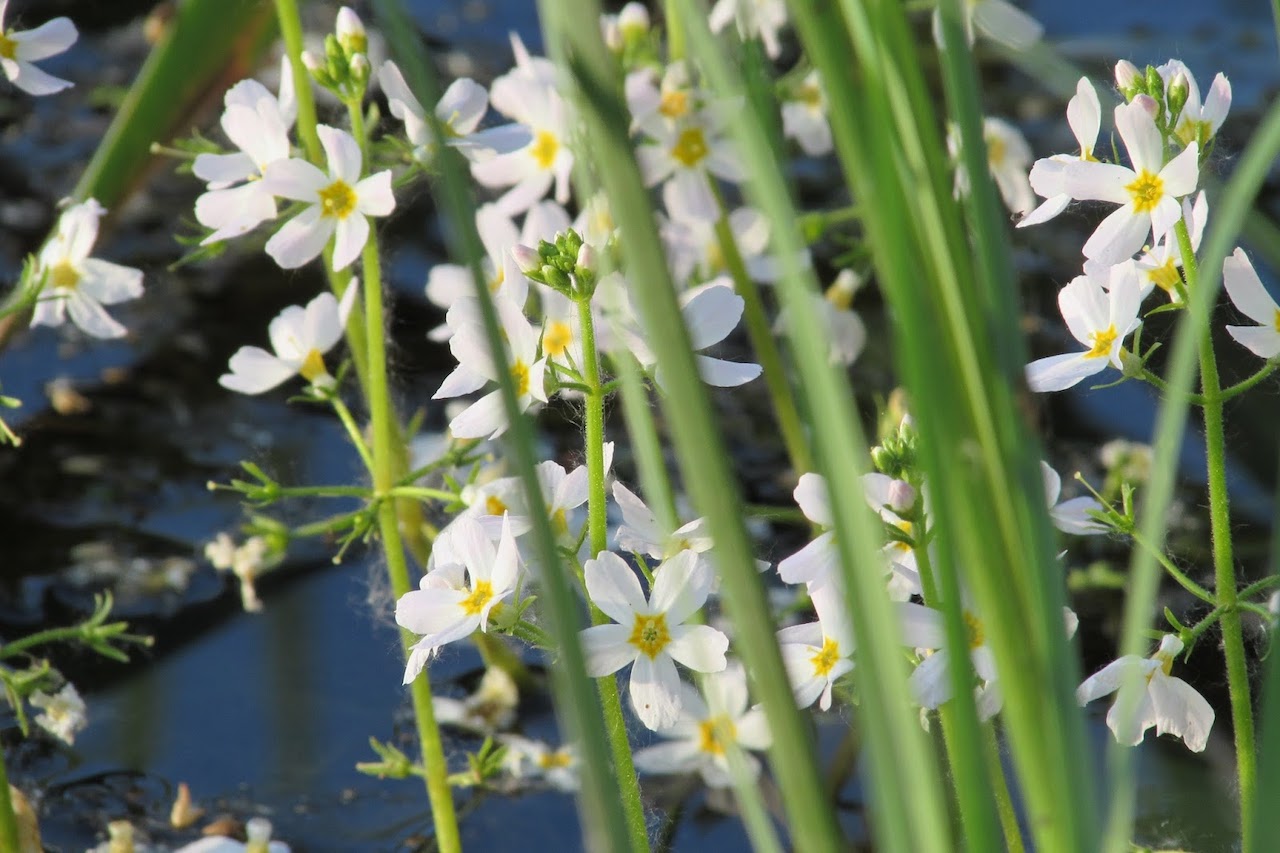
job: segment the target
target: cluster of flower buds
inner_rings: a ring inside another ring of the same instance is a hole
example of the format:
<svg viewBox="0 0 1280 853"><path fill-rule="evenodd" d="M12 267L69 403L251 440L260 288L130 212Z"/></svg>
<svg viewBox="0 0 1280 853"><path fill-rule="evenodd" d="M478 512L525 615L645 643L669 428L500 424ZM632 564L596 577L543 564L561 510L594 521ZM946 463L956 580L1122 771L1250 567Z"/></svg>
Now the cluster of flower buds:
<svg viewBox="0 0 1280 853"><path fill-rule="evenodd" d="M370 65L367 54L368 40L364 27L358 16L349 7L343 7L337 16L336 33L326 36L323 60L308 52L303 52L302 61L317 84L333 92L344 101L360 100L366 90L370 75Z"/></svg>
<svg viewBox="0 0 1280 853"><path fill-rule="evenodd" d="M897 480L909 480L917 469L917 434L909 418L904 418L898 426L887 431L880 444L871 449L871 457L877 471Z"/></svg>
<svg viewBox="0 0 1280 853"><path fill-rule="evenodd" d="M536 250L526 246L517 246L513 251L523 273L532 281L545 285L572 300L580 302L589 300L594 293L598 279L596 251L583 240L576 230L571 228L556 235L554 242L541 240Z"/></svg>

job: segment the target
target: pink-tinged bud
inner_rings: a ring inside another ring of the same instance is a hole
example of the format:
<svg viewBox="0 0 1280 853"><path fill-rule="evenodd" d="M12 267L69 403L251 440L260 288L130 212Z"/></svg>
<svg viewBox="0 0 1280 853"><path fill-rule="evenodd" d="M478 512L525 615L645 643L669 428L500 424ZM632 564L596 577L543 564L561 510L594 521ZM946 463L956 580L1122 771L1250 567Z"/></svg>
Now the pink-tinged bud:
<svg viewBox="0 0 1280 853"><path fill-rule="evenodd" d="M1142 74L1133 63L1127 60L1120 60L1116 65L1114 70L1117 87L1128 97L1143 80Z"/></svg>
<svg viewBox="0 0 1280 853"><path fill-rule="evenodd" d="M1154 119L1158 118L1161 108L1159 103L1152 97L1145 94L1135 96L1131 103L1138 105Z"/></svg>
<svg viewBox="0 0 1280 853"><path fill-rule="evenodd" d="M594 270L597 260L597 256L595 251L588 243L583 243L579 250L575 260L575 267L580 270Z"/></svg>
<svg viewBox="0 0 1280 853"><path fill-rule="evenodd" d="M606 15L601 18L601 32L602 38L608 49L615 53L620 53L624 46L622 34L619 24L616 18L612 16Z"/></svg>
<svg viewBox="0 0 1280 853"><path fill-rule="evenodd" d="M512 254L520 270L527 275L539 271L542 265L542 258L536 250L530 247L518 244L512 248Z"/></svg>
<svg viewBox="0 0 1280 853"><path fill-rule="evenodd" d="M314 54L309 51L303 51L300 58L305 68L310 72L315 72L323 67L322 63Z"/></svg>
<svg viewBox="0 0 1280 853"><path fill-rule="evenodd" d="M907 482L900 480L893 480L888 489L888 505L895 513L902 514L908 512L915 505L917 494L915 489Z"/></svg>
<svg viewBox="0 0 1280 853"><path fill-rule="evenodd" d="M367 37L365 29L359 17L351 8L344 6L339 9L336 22L336 34L340 43L349 54L362 53L367 52Z"/></svg>
<svg viewBox="0 0 1280 853"><path fill-rule="evenodd" d="M647 8L639 2L629 2L623 7L618 16L618 24L625 34L629 31L647 32L650 27L650 18Z"/></svg>

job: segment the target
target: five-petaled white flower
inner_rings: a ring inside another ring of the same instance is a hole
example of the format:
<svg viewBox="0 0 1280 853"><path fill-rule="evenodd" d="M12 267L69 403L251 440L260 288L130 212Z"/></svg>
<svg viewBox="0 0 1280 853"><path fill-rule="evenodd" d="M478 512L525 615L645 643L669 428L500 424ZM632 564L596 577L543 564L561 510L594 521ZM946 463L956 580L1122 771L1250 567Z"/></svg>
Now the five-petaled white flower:
<svg viewBox="0 0 1280 853"><path fill-rule="evenodd" d="M34 308L31 325L61 326L67 314L84 333L100 338L115 338L126 335L126 328L108 315L102 307L139 297L142 293L142 271L89 257L98 233L99 221L105 210L96 200L90 199L66 209L61 215L55 233L39 252L36 276L44 276L44 288Z"/></svg>
<svg viewBox="0 0 1280 853"><path fill-rule="evenodd" d="M795 140L806 155L813 157L824 155L833 150L832 134L827 116L829 107L819 71L814 68L780 105L784 137Z"/></svg>
<svg viewBox="0 0 1280 853"><path fill-rule="evenodd" d="M340 302L329 292L322 293L309 302L305 309L299 306L289 306L270 322L268 331L274 355L254 346L241 347L229 360L230 372L219 378L220 384L230 390L247 394L259 394L274 388L295 375L299 375L318 388L332 387L334 380L326 368L323 355L341 339L359 287L359 279L352 279Z"/></svg>
<svg viewBox="0 0 1280 853"><path fill-rule="evenodd" d="M317 131L327 156L329 171L328 175L307 161L295 158L277 161L268 166L262 182L273 195L310 203L308 207L284 225L266 244L266 251L282 268L291 269L302 266L320 254L330 238L334 236L333 270L341 270L355 260L368 240L370 229L366 216L386 216L396 207L391 185L391 172L386 170L361 179L361 151L355 139L345 131L319 124Z"/></svg>
<svg viewBox="0 0 1280 853"><path fill-rule="evenodd" d="M817 701L823 711L830 709L833 686L837 680L852 670L854 645L852 627L842 600L842 595L839 583L826 583L820 586L810 586L811 601L818 617L817 621L786 627L776 633L781 653L798 708L808 707Z"/></svg>
<svg viewBox="0 0 1280 853"><path fill-rule="evenodd" d="M983 121L983 138L985 144L989 171L1006 206L1015 214L1027 214L1035 205L1035 195L1027 177L1031 162L1031 150L1021 132L1010 123L998 118L985 117ZM955 170L955 192L958 196L969 192L969 176L962 163ZM959 158L961 140L957 126L953 126L948 135L948 148L953 158Z"/></svg>
<svg viewBox="0 0 1280 853"><path fill-rule="evenodd" d="M740 749L746 769L753 778L759 775L760 763L748 750L765 750L771 745L771 736L763 710L759 707L749 708L749 695L745 671L741 664L734 660L724 671L707 676L703 682L704 695L687 683L681 682L682 705L677 723L659 733L672 741L637 750L634 757L636 767L643 772L662 774L698 772L709 787L728 787L731 783L729 749Z"/></svg>
<svg viewBox="0 0 1280 853"><path fill-rule="evenodd" d="M491 611L514 591L520 562L518 551L509 524L505 524L496 549L480 524L472 518L461 516L448 526L449 550L457 561L438 566L422 578L419 589L403 594L396 605L396 621L402 627L423 637L413 648L406 666L404 683L408 684L419 674L429 658L445 644L468 637L478 629L486 632Z"/></svg>
<svg viewBox="0 0 1280 853"><path fill-rule="evenodd" d="M1062 354L1039 359L1026 366L1026 377L1030 389L1036 392L1059 391L1073 386L1086 377L1102 371L1109 365L1122 369L1120 354L1124 339L1141 324L1137 314L1142 297L1134 263L1127 261L1110 268L1109 290L1105 289L1103 282L1087 273L1074 279L1060 291L1058 302L1064 319L1073 336L1089 349L1083 352Z"/></svg>
<svg viewBox="0 0 1280 853"><path fill-rule="evenodd" d="M73 745L76 734L87 726L86 705L73 684L68 682L55 694L50 695L38 690L32 693L29 699L31 706L42 710L35 718L35 722L42 728L68 745Z"/></svg>
<svg viewBox="0 0 1280 853"><path fill-rule="evenodd" d="M1238 342L1260 357L1270 359L1280 355L1280 307L1268 293L1248 258L1240 248L1236 248L1233 254L1224 260L1223 273L1224 286L1234 306L1260 326L1226 326L1228 333Z"/></svg>
<svg viewBox="0 0 1280 853"><path fill-rule="evenodd" d="M587 592L597 607L617 623L586 628L580 633L586 654L588 674L594 677L607 676L632 663L629 691L637 717L650 729L663 729L676 724L681 708L680 680L675 667L676 661L697 672L717 672L725 669L728 638L721 632L707 625L685 625L685 621L702 607L710 591L713 577L692 551L683 551L658 567L648 602L633 571L616 553L604 552L584 565Z"/></svg>
<svg viewBox="0 0 1280 853"><path fill-rule="evenodd" d="M1118 699L1108 713L1106 721L1119 743L1134 746L1141 743L1147 729L1155 725L1158 735L1168 733L1182 738L1189 749L1195 752L1203 751L1215 717L1214 711L1201 694L1184 681L1170 675L1174 659L1185 646L1176 635L1165 634L1157 650L1150 658L1128 655L1120 658L1085 680L1077 689L1076 696L1081 705L1119 690ZM1126 696L1128 689L1143 689L1141 696Z"/></svg>
<svg viewBox="0 0 1280 853"><path fill-rule="evenodd" d="M577 791L579 784L578 759L576 747L570 743L554 749L545 743L514 735L501 735L498 740L508 748L502 764L508 773L517 780L530 780L541 779L557 790L567 792Z"/></svg>
<svg viewBox="0 0 1280 853"><path fill-rule="evenodd" d="M647 187L663 183L663 201L669 215L676 220L699 220L713 222L720 217L720 206L711 184L714 176L736 184L746 178L742 164L723 133L723 105L689 112L678 120L669 120L660 112L642 127L653 141L637 148L636 155Z"/></svg>
<svg viewBox="0 0 1280 853"><path fill-rule="evenodd" d="M1063 532L1076 535L1088 535L1108 532L1107 527L1094 519L1089 513L1103 510L1103 506L1092 496L1082 496L1059 502L1061 491L1061 477L1048 463L1041 460L1041 469L1046 501L1052 523Z"/></svg>
<svg viewBox="0 0 1280 853"><path fill-rule="evenodd" d="M230 154L199 153L192 165L193 174L207 182L208 190L196 200L195 214L201 224L215 230L201 242L205 245L242 235L277 215L275 198L261 178L270 164L289 158L291 151L289 132L297 116L290 61L283 57L279 97L274 96L257 80L247 79L233 86L225 95L221 125L226 136L240 151Z"/></svg>
<svg viewBox="0 0 1280 853"><path fill-rule="evenodd" d="M78 33L73 23L66 17L55 18L32 30L20 31L4 27L4 20L9 0L0 0L0 64L6 77L16 86L29 94L37 96L52 94L72 86L71 82L52 76L31 63L65 52L76 40Z"/></svg>
<svg viewBox="0 0 1280 853"><path fill-rule="evenodd" d="M1096 91L1087 77L1082 77L1077 84L1076 95L1069 100L1066 113L1069 126L1079 145L1079 155L1057 155L1035 161L1028 176L1031 188L1046 200L1019 221L1016 228L1045 222L1055 217L1065 209L1072 199L1065 189L1064 171L1066 164L1078 161L1097 161L1093 153L1100 127L1101 109Z"/></svg>
<svg viewBox="0 0 1280 853"><path fill-rule="evenodd" d="M1116 106L1115 123L1127 150L1132 167L1083 160L1065 165L1063 189L1070 198L1099 200L1120 204L1119 208L1106 217L1082 248L1084 256L1105 265L1120 263L1134 255L1147 241L1149 235L1156 241L1175 225L1181 215L1179 199L1195 191L1198 180L1198 144L1193 142L1166 164L1164 141L1149 110L1151 98L1139 95L1133 102Z"/></svg>

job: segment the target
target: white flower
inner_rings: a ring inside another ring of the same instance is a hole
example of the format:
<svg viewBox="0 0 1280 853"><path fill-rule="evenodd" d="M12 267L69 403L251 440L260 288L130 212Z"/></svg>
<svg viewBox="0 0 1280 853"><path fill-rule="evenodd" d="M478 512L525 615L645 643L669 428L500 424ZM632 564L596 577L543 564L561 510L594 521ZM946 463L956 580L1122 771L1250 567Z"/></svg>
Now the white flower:
<svg viewBox="0 0 1280 853"><path fill-rule="evenodd" d="M637 716L650 729L664 729L676 723L681 708L680 681L675 668L676 661L697 672L718 672L725 668L728 637L710 626L682 624L704 605L713 579L691 551L682 552L658 567L648 602L632 569L617 555L606 551L583 566L587 590L593 603L617 624L592 626L581 632L589 676L596 677L608 676L631 663L630 694Z"/></svg>
<svg viewBox="0 0 1280 853"><path fill-rule="evenodd" d="M1096 91L1086 76L1078 81L1076 95L1069 100L1066 113L1069 125L1079 145L1079 155L1057 155L1036 161L1028 176L1031 187L1039 195L1045 198L1044 202L1018 222L1016 227L1023 227L1048 221L1063 211L1072 200L1065 188L1064 172L1065 164L1077 161L1097 161L1093 153L1100 127L1101 109Z"/></svg>
<svg viewBox="0 0 1280 853"><path fill-rule="evenodd" d="M666 530L659 523L655 515L640 498L619 482L615 482L612 489L613 497L623 516L623 523L616 532L617 546L629 552L641 554L660 560L669 558L686 549L700 554L709 551L713 545L706 518L698 518L673 530Z"/></svg>
<svg viewBox="0 0 1280 853"><path fill-rule="evenodd" d="M749 709L749 697L745 669L735 660L724 671L707 676L702 683L706 698L686 682L681 683L681 709L677 723L659 733L673 741L637 750L634 756L635 766L643 772L661 774L699 772L709 787L728 787L731 783L730 765L727 751L731 748L741 748L744 764L753 779L760 774L760 762L744 750L766 750L772 742L764 711L758 707Z"/></svg>
<svg viewBox="0 0 1280 853"><path fill-rule="evenodd" d="M1261 325L1255 326L1226 326L1228 333L1238 342L1260 357L1270 359L1280 355L1280 308L1266 290L1248 258L1240 248L1236 248L1231 257L1225 259L1223 269L1224 285L1233 304L1238 310Z"/></svg>
<svg viewBox="0 0 1280 853"><path fill-rule="evenodd" d="M475 692L461 700L443 696L433 696L432 701L437 721L442 725L449 725L482 734L488 734L510 728L516 720L516 711L519 700L518 688L511 676L499 666L490 666L486 670Z"/></svg>
<svg viewBox="0 0 1280 853"><path fill-rule="evenodd" d="M470 393L498 379L500 369L508 371L515 383L519 411L525 411L535 400L546 402L544 383L545 359L537 359L538 336L520 308L503 296L497 296L494 300L504 339L508 346L506 363L500 367L494 364L482 322L478 300L473 297L459 298L450 309L446 319L454 333L450 339L450 349L460 365L445 380L432 399L444 399ZM494 390L474 403L450 422L450 430L456 438L493 438L503 433L509 425L500 390Z"/></svg>
<svg viewBox="0 0 1280 853"><path fill-rule="evenodd" d="M795 140L806 155L813 157L824 155L833 150L832 134L827 116L829 106L819 71L815 69L808 73L799 86L780 104L784 137Z"/></svg>
<svg viewBox="0 0 1280 853"><path fill-rule="evenodd" d="M503 765L515 779L543 779L558 791L571 792L578 790L579 784L578 760L577 751L572 744L553 749L545 743L513 735L503 735L498 740L508 748Z"/></svg>
<svg viewBox="0 0 1280 853"><path fill-rule="evenodd" d="M759 36L770 59L777 59L782 52L778 34L788 21L786 4L781 0L718 0L709 15L708 22L713 32L719 33L731 22L735 22L740 36L744 39Z"/></svg>
<svg viewBox="0 0 1280 853"><path fill-rule="evenodd" d="M1027 176L1031 161L1031 150L1022 134L1011 124L1001 119L986 117L983 121L983 135L986 148L989 171L994 180L1006 206L1015 214L1026 214L1035 206L1035 196ZM961 164L956 167L955 189L958 196L968 193L969 184L967 173ZM960 146L959 130L953 127L948 136L948 146L952 156L958 158Z"/></svg>
<svg viewBox="0 0 1280 853"><path fill-rule="evenodd" d="M1075 278L1060 291L1058 302L1063 317L1073 336L1089 349L1083 352L1063 354L1039 359L1026 366L1026 377L1030 389L1036 392L1057 391L1072 387L1086 377L1103 371L1109 364L1121 370L1120 352L1125 338L1139 326L1138 310L1141 302L1141 293L1136 277L1136 269L1132 261L1111 267L1108 291L1098 279L1087 274Z"/></svg>
<svg viewBox="0 0 1280 853"><path fill-rule="evenodd" d="M85 333L97 338L116 338L127 334L125 327L109 316L102 307L139 297L142 293L142 271L89 257L98 233L99 221L105 210L96 200L90 199L63 210L54 235L39 252L36 276L45 276L43 292L34 308L31 325L60 326L67 315Z"/></svg>
<svg viewBox="0 0 1280 853"><path fill-rule="evenodd" d="M699 220L714 222L720 217L720 208L710 182L713 175L730 182L739 183L746 177L742 165L722 133L723 121L712 109L692 111L676 122L664 119L646 122L644 129L654 140L637 148L636 156L647 187L663 183L663 201L669 215L676 220Z"/></svg>
<svg viewBox="0 0 1280 853"><path fill-rule="evenodd" d="M66 17L55 18L32 30L22 31L4 27L4 20L9 0L0 0L0 64L6 77L16 86L29 94L37 96L52 94L72 86L71 82L52 76L31 63L65 52L76 40L78 33L73 23Z"/></svg>
<svg viewBox="0 0 1280 853"><path fill-rule="evenodd" d="M1228 114L1232 99L1232 91L1229 81L1221 72L1216 75L1210 88L1208 97L1202 103L1199 89L1194 76L1180 60L1172 60L1156 68L1166 85L1166 90L1177 82L1187 86L1187 99L1174 126L1174 134L1185 146L1197 141L1202 148L1214 137Z"/></svg>
<svg viewBox="0 0 1280 853"><path fill-rule="evenodd" d="M728 273L728 265L713 221L696 219L678 220L661 218L660 232L674 277L678 283L701 282ZM747 273L755 281L774 282L779 275L777 258L769 254L770 228L768 218L753 207L739 207L727 216L730 229ZM810 259L806 251L801 257L802 264L809 265Z"/></svg>
<svg viewBox="0 0 1280 853"><path fill-rule="evenodd" d="M229 535L223 532L205 546L204 555L218 571L230 570L239 581L243 609L247 612L260 612L262 604L256 592L255 581L265 565L269 550L267 542L262 536L251 536L237 547Z"/></svg>
<svg viewBox="0 0 1280 853"><path fill-rule="evenodd" d="M1140 98L1130 103L1116 106L1115 123L1127 150L1132 167L1084 161L1067 164L1064 171L1064 190L1071 198L1107 201L1121 205L1101 223L1083 247L1083 255L1102 264L1116 264L1129 258L1143 246L1150 234L1156 241L1173 227L1182 214L1178 200L1194 191L1198 181L1198 145L1193 142L1166 164L1163 139L1151 115Z"/></svg>
<svg viewBox="0 0 1280 853"><path fill-rule="evenodd" d="M308 207L284 225L266 244L266 251L283 269L299 268L319 255L331 237L335 238L332 269L342 270L357 258L369 237L370 228L366 216L388 216L395 206L389 169L361 179L361 151L355 139L345 131L319 124L317 131L327 156L329 171L327 175L309 162L299 159L288 159L275 162L268 167L263 181L271 194L309 203Z"/></svg>
<svg viewBox="0 0 1280 853"><path fill-rule="evenodd" d="M215 230L201 242L205 245L241 235L277 216L275 197L261 179L270 164L289 158L291 151L289 132L296 118L296 102L293 89L291 64L285 56L281 63L281 85L278 99L256 80L243 80L225 94L221 125L226 136L240 151L232 154L199 154L192 165L193 173L207 183L208 191L197 199L195 213L200 224Z"/></svg>
<svg viewBox="0 0 1280 853"><path fill-rule="evenodd" d="M290 847L284 842L271 840L272 828L270 821L261 817L255 817L247 821L245 825L247 843L243 843L231 838L222 836L214 836L203 838L177 849L173 853L290 853Z"/></svg>
<svg viewBox="0 0 1280 853"><path fill-rule="evenodd" d="M688 329L692 347L696 352L718 343L728 336L738 324L744 309L743 299L734 292L726 277L721 277L681 295L682 317ZM720 387L735 387L760 376L761 368L759 364L733 362L696 354L695 359L702 380L708 384ZM655 367L657 359L640 335L633 331L623 330L624 337L639 362L647 368ZM664 383L660 369L654 378L660 386Z"/></svg>
<svg viewBox="0 0 1280 853"><path fill-rule="evenodd" d="M37 724L51 734L68 745L73 745L76 734L87 726L86 706L73 684L68 682L56 694L50 695L38 690L34 691L28 699L32 706L43 711L34 718Z"/></svg>
<svg viewBox="0 0 1280 853"><path fill-rule="evenodd" d="M1061 479L1057 472L1046 462L1041 460L1041 468L1046 502L1052 522L1058 529L1069 534L1082 535L1105 533L1108 528L1095 520L1088 514L1092 511L1100 511L1104 508L1097 500L1090 496L1082 496L1059 502L1061 490Z"/></svg>
<svg viewBox="0 0 1280 853"><path fill-rule="evenodd" d="M1172 303L1179 303L1183 300L1178 288L1182 281L1182 254L1175 229L1171 229L1150 249L1143 252L1136 262L1140 278L1143 299L1157 286L1164 290ZM1197 195L1193 205L1189 198L1182 201L1182 216L1187 226L1193 252L1199 249L1207 219L1207 206L1206 193L1202 190ZM1089 270L1094 261L1086 261L1085 268Z"/></svg>
<svg viewBox="0 0 1280 853"><path fill-rule="evenodd" d="M341 339L359 287L359 279L352 279L340 302L329 292L322 293L309 302L305 309L299 306L289 306L270 322L268 331L274 355L258 347L250 346L241 347L229 360L229 372L218 379L222 386L238 393L259 394L274 388L295 375L299 375L317 387L332 387L334 382L325 365L323 356Z"/></svg>
<svg viewBox="0 0 1280 853"><path fill-rule="evenodd" d="M473 162L520 149L531 142L531 130L524 125L510 124L481 131L477 129L488 108L488 92L471 78L458 78L447 89L435 107L435 115L446 133L446 144L457 148ZM410 89L394 62L387 60L378 71L379 82L387 98L391 113L405 124L406 136L415 148L414 155L422 162L429 162L434 154L434 140L422 106Z"/></svg>
<svg viewBox="0 0 1280 853"><path fill-rule="evenodd" d="M1108 713L1106 721L1119 743L1134 746L1141 743L1147 729L1155 725L1158 735L1168 733L1182 738L1187 747L1194 752L1203 751L1215 717L1214 711L1202 695L1184 681L1170 675L1174 657L1183 650L1183 642L1175 635L1165 634L1158 649L1149 659L1132 655L1121 657L1085 680L1077 689L1076 696L1081 705L1120 690L1117 700ZM1122 705L1131 704L1131 714L1125 719L1121 718ZM1143 688L1141 697L1127 695L1127 690Z"/></svg>
<svg viewBox="0 0 1280 853"><path fill-rule="evenodd" d="M437 567L422 578L419 589L403 594L396 605L396 621L400 626L423 637L412 650L405 672L404 683L408 684L417 676L429 658L445 644L468 637L478 629L486 632L491 611L514 591L520 560L509 524L505 523L496 549L480 524L473 519L462 516L449 526L449 547L459 562Z"/></svg>
<svg viewBox="0 0 1280 853"><path fill-rule="evenodd" d="M777 632L781 653L798 707L808 707L818 700L821 710L830 710L834 683L854 668L852 656L854 650L853 633L843 602L839 583L827 583L810 587L811 599L818 617L818 621L787 627Z"/></svg>
<svg viewBox="0 0 1280 853"><path fill-rule="evenodd" d="M490 96L493 107L529 129L528 144L472 165L472 175L484 187L512 187L497 202L500 209L511 216L523 212L544 197L554 184L554 198L563 205L569 200L569 180L575 158L569 144L572 125L570 108L558 92L554 68L545 59L529 57L522 43L513 36L513 45L517 58L517 67L493 82Z"/></svg>
<svg viewBox="0 0 1280 853"><path fill-rule="evenodd" d="M969 43L973 43L975 29L987 37L999 42L1016 51L1025 50L1039 40L1044 30L1040 23L1017 7L1005 0L967 0L962 5L966 37ZM934 13L934 35L937 42L942 44L939 12Z"/></svg>

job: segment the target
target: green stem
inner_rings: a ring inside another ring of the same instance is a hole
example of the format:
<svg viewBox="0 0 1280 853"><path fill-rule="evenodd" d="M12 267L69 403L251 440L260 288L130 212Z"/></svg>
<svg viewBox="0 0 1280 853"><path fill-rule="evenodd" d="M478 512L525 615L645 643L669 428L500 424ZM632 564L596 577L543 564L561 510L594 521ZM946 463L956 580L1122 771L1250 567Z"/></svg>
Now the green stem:
<svg viewBox="0 0 1280 853"><path fill-rule="evenodd" d="M10 794L10 786L4 761L3 750L0 750L0 849L17 851L21 850L17 823Z"/></svg>
<svg viewBox="0 0 1280 853"><path fill-rule="evenodd" d="M345 403L338 397L335 388L335 393L330 399L331 404L347 432L352 443L360 455L366 466L367 471L372 472L374 465L371 453L358 426Z"/></svg>
<svg viewBox="0 0 1280 853"><path fill-rule="evenodd" d="M775 416L791 461L797 474L814 471L812 456L792 390L787 378L782 358L775 339L757 286L748 273L729 222L727 206L717 186L711 183L721 213L715 224L715 233L728 270L734 282L734 289L744 301L743 319L756 356L762 368L765 382L772 398Z"/></svg>
<svg viewBox="0 0 1280 853"><path fill-rule="evenodd" d="M49 629L32 634L6 644L0 645L0 659L7 659L37 646L79 639L84 636L84 625L71 626Z"/></svg>
<svg viewBox="0 0 1280 853"><path fill-rule="evenodd" d="M1218 605L1218 599L1211 593L1193 581L1174 564L1167 555L1153 546L1136 527L1129 532L1135 543L1153 555L1164 569L1178 584L1201 600L1212 605Z"/></svg>
<svg viewBox="0 0 1280 853"><path fill-rule="evenodd" d="M1235 741L1240 802L1242 845L1244 853L1252 851L1252 819L1256 772L1255 741L1250 689L1240 613L1237 607L1238 594L1233 557L1226 473L1224 411L1210 325L1206 327L1200 341L1199 354L1202 392L1205 398L1203 409L1215 581L1218 605L1222 608L1221 626ZM1176 227L1188 288L1194 290L1199 276L1195 256L1186 224L1180 220Z"/></svg>
<svg viewBox="0 0 1280 853"><path fill-rule="evenodd" d="M372 426L373 485L376 493L387 493L396 482L398 427L390 398L387 370L380 261L376 238L371 234L363 250L364 292L369 374L366 389ZM447 773L447 764L434 714L428 673L425 667L410 687L426 776L426 784L439 849L448 853L459 853L461 846L456 815ZM383 501L378 508L378 523L383 542L389 578L394 596L398 599L412 589L406 556L401 538L397 501ZM406 655L416 639L412 633L401 630Z"/></svg>
<svg viewBox="0 0 1280 853"><path fill-rule="evenodd" d="M603 452L604 436L604 402L592 312L589 299L577 302L583 354L582 374L589 389L584 398L585 414L584 443L588 472L588 525L589 553L592 558L607 548L606 490ZM614 770L622 800L629 834L633 850L642 851L650 849L643 806L616 678L611 675L596 679L613 759ZM591 608L593 624L607 624L610 620L593 604Z"/></svg>
<svg viewBox="0 0 1280 853"><path fill-rule="evenodd" d="M1007 853L1024 853L1025 849L1016 811L1013 804L996 734L994 725L990 720L982 725L984 745L987 753L987 762L993 790L997 814L1005 837Z"/></svg>
<svg viewBox="0 0 1280 853"><path fill-rule="evenodd" d="M386 493L390 496L400 498L408 498L423 501L436 501L447 504L458 501L458 495L449 491L426 487L406 486L395 486Z"/></svg>

